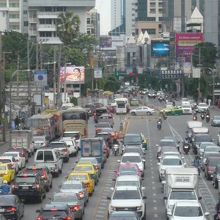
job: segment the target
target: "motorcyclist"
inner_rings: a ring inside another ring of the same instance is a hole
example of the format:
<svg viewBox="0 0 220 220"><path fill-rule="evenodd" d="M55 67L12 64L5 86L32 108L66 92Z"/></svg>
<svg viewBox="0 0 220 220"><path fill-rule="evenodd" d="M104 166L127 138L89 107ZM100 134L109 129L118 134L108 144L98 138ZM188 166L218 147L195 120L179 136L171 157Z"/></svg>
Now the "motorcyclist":
<svg viewBox="0 0 220 220"><path fill-rule="evenodd" d="M164 119L166 119L166 113L164 109L162 113Z"/></svg>
<svg viewBox="0 0 220 220"><path fill-rule="evenodd" d="M218 202L216 205L216 214L214 216L214 220L220 220L220 198Z"/></svg>
<svg viewBox="0 0 220 220"><path fill-rule="evenodd" d="M196 110L193 114L193 120L197 120L197 113Z"/></svg>
<svg viewBox="0 0 220 220"><path fill-rule="evenodd" d="M10 192L10 187L7 182L7 180L4 180L2 185L1 186L1 194L6 195Z"/></svg>
<svg viewBox="0 0 220 220"><path fill-rule="evenodd" d="M113 145L112 149L114 154L117 155L119 154L119 150L120 144L118 140L116 139L118 138L114 138L113 141ZM118 146L116 152L114 146L115 145L117 145Z"/></svg>
<svg viewBox="0 0 220 220"><path fill-rule="evenodd" d="M14 121L15 121L15 126L17 130L19 128L20 120L18 116L19 115L17 115Z"/></svg>

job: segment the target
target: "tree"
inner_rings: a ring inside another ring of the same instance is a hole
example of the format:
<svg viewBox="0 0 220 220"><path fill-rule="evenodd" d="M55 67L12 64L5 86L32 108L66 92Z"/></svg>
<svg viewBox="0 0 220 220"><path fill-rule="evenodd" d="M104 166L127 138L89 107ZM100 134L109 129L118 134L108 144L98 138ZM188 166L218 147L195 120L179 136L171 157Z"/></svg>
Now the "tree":
<svg viewBox="0 0 220 220"><path fill-rule="evenodd" d="M114 76L110 76L106 79L105 83L104 88L107 92L108 89L108 91L117 92L115 91L119 90L121 84L119 80L117 80Z"/></svg>
<svg viewBox="0 0 220 220"><path fill-rule="evenodd" d="M67 11L67 12L60 14L58 17L56 25L57 34L60 39L64 44L64 45L68 45L74 42L74 39L77 39L79 35L80 20L78 15L75 15L71 12Z"/></svg>
<svg viewBox="0 0 220 220"><path fill-rule="evenodd" d="M217 54L217 50L216 46L212 43L208 42L203 42L196 45L193 54L193 64L194 66L198 66L198 64L200 64L205 68L214 68L214 67L216 60Z"/></svg>

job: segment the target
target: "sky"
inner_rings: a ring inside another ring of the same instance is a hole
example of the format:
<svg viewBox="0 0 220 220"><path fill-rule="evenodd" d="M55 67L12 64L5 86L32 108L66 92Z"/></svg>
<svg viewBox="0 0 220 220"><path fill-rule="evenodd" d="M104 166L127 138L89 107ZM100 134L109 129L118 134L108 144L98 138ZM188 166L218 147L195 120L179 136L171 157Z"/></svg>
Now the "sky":
<svg viewBox="0 0 220 220"><path fill-rule="evenodd" d="M107 35L109 30L110 30L110 0L96 0L96 8L100 14L100 23L101 35Z"/></svg>

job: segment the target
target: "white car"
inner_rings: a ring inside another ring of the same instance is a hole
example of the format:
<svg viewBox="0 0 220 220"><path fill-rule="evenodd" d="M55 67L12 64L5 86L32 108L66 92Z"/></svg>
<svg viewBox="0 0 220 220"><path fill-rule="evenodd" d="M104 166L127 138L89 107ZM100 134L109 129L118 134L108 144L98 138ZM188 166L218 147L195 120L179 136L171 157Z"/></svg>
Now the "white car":
<svg viewBox="0 0 220 220"><path fill-rule="evenodd" d="M66 138L71 137L69 138L73 138L72 139L75 143L78 148L79 149L80 149L80 145L81 135L79 131L67 131L63 133L63 139Z"/></svg>
<svg viewBox="0 0 220 220"><path fill-rule="evenodd" d="M120 161L119 159L118 162L121 164L125 164L129 162L129 163L133 163L137 165L140 170L141 170L142 176L144 175L144 166L145 160L141 158L140 154L139 153L135 153L131 152L132 153L124 153Z"/></svg>
<svg viewBox="0 0 220 220"><path fill-rule="evenodd" d="M14 169L16 173L19 171L19 167L17 162L14 156L0 156L0 163L5 163L10 165L10 167Z"/></svg>
<svg viewBox="0 0 220 220"><path fill-rule="evenodd" d="M25 157L21 157L19 152L12 151L8 151L4 153L3 152L3 156L13 156L18 164L19 169L20 169L24 168L26 164Z"/></svg>
<svg viewBox="0 0 220 220"><path fill-rule="evenodd" d="M180 168L185 166L185 162L184 164L182 160L179 156L175 155L169 155L162 157L159 164L158 162L159 177L159 181L164 180L167 167L168 168Z"/></svg>
<svg viewBox="0 0 220 220"><path fill-rule="evenodd" d="M180 201L182 202L177 202L172 210L172 212L169 212L167 213L168 217L169 220L207 220L207 218L206 218L209 214L208 212L204 213L204 212L201 205L198 201L194 201L186 202Z"/></svg>
<svg viewBox="0 0 220 220"><path fill-rule="evenodd" d="M137 186L121 186L116 188L115 189L111 198L109 197L106 198L110 200L111 200L109 204L109 214L110 214L114 211L131 211L135 210L138 215L139 217L140 215L141 219L144 219L145 215L145 203L144 199L146 199L146 197L142 195L141 191L140 190Z"/></svg>
<svg viewBox="0 0 220 220"><path fill-rule="evenodd" d="M139 107L130 111L130 114L133 115L152 115L155 111L155 110L146 106L142 106L140 107Z"/></svg>
<svg viewBox="0 0 220 220"><path fill-rule="evenodd" d="M72 156L76 156L77 154L78 148L76 144L75 139L73 141L73 138L65 138L61 139L63 141L67 144L69 152L69 155Z"/></svg>
<svg viewBox="0 0 220 220"><path fill-rule="evenodd" d="M208 108L209 110L209 106L205 103L199 103L197 106L197 110L198 112L202 112L207 111Z"/></svg>
<svg viewBox="0 0 220 220"><path fill-rule="evenodd" d="M190 104L190 103L187 105L185 104L181 106L182 110L182 113L185 114L192 114L192 108Z"/></svg>

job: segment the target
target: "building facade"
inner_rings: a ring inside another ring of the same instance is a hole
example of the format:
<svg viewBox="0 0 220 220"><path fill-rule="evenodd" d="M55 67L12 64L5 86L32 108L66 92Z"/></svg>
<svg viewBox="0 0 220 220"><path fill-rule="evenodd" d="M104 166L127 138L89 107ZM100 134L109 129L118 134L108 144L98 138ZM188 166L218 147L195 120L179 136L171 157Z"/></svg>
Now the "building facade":
<svg viewBox="0 0 220 220"><path fill-rule="evenodd" d="M92 9L88 12L87 13L87 34L89 34L93 35L97 37L100 37L100 14L98 13L96 9Z"/></svg>
<svg viewBox="0 0 220 220"><path fill-rule="evenodd" d="M65 0L61 1L57 0L29 0L28 5L29 31L28 31L30 38L36 39L40 42L44 42L50 44L61 44L60 40L56 34L56 21L60 13L64 13L66 11L70 11L79 16L80 20L80 33L87 33L87 12L95 7L95 0L86 0L82 1L78 0L70 0L72 1Z"/></svg>
<svg viewBox="0 0 220 220"><path fill-rule="evenodd" d="M8 31L16 31L22 33L27 32L28 23L27 18L27 0L0 0L0 11L8 11Z"/></svg>

